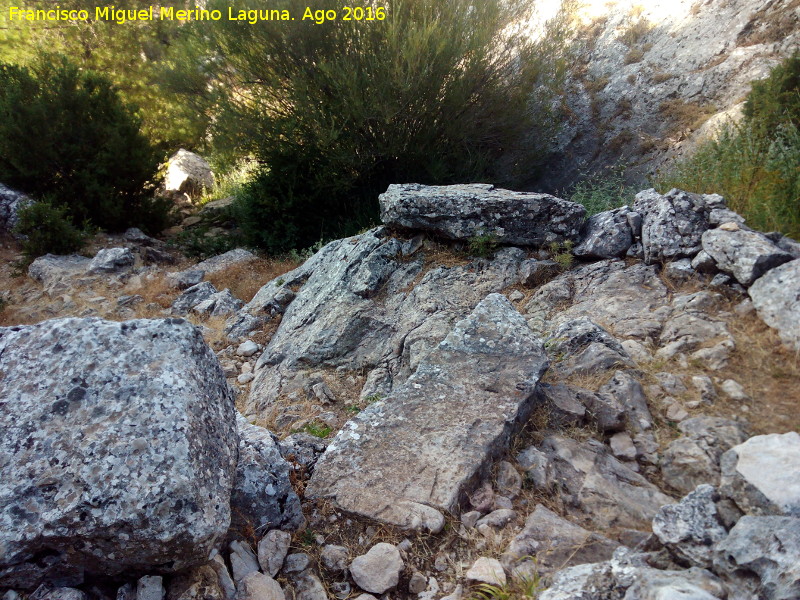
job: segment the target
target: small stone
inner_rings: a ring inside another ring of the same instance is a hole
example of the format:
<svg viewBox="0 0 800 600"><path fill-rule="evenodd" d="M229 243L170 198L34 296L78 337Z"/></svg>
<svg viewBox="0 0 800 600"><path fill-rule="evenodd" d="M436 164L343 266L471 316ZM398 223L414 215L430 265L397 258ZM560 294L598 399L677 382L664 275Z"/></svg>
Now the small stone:
<svg viewBox="0 0 800 600"><path fill-rule="evenodd" d="M238 356L247 357L251 357L257 352L259 348L257 344L251 340L246 340L237 347L236 353Z"/></svg>
<svg viewBox="0 0 800 600"><path fill-rule="evenodd" d="M255 554L247 544L237 540L230 544L230 561L233 573L233 577L234 581L238 582L251 573L260 571L259 563Z"/></svg>
<svg viewBox="0 0 800 600"><path fill-rule="evenodd" d="M136 600L163 600L165 593L161 576L144 576L138 580L137 585Z"/></svg>
<svg viewBox="0 0 800 600"><path fill-rule="evenodd" d="M378 594L382 594L398 585L400 572L404 569L404 564L397 548L389 543L378 543L365 554L354 559L350 566L350 572L356 584L363 590Z"/></svg>
<svg viewBox="0 0 800 600"><path fill-rule="evenodd" d="M510 293L508 297L511 302L518 302L524 299L525 298L525 294L518 290L515 290Z"/></svg>
<svg viewBox="0 0 800 600"><path fill-rule="evenodd" d="M630 435L626 432L620 432L615 434L610 438L609 443L613 453L617 457L625 460L632 461L636 459L637 452Z"/></svg>
<svg viewBox="0 0 800 600"><path fill-rule="evenodd" d="M324 547L321 553L322 562L326 569L335 572L342 572L346 570L349 560L349 550L345 547L331 544Z"/></svg>
<svg viewBox="0 0 800 600"><path fill-rule="evenodd" d="M256 571L249 574L238 583L237 590L236 600L285 600L285 595L277 581L265 574Z"/></svg>
<svg viewBox="0 0 800 600"><path fill-rule="evenodd" d="M225 600L234 600L236 593L236 588L225 563L221 555L215 550L210 562L209 565L216 571L220 587L223 591Z"/></svg>
<svg viewBox="0 0 800 600"><path fill-rule="evenodd" d="M635 340L626 340L620 343L623 348L636 363L646 363L652 361L652 356L645 346L641 343Z"/></svg>
<svg viewBox="0 0 800 600"><path fill-rule="evenodd" d="M269 575L274 578L282 567L291 543L291 534L280 530L275 529L268 532L258 544L258 561L264 573Z"/></svg>
<svg viewBox="0 0 800 600"><path fill-rule="evenodd" d="M514 510L504 509L500 509L492 512L482 518L476 523L476 527L479 528L484 525L497 529L503 528L510 522L515 519L517 515Z"/></svg>
<svg viewBox="0 0 800 600"><path fill-rule="evenodd" d="M324 404L334 403L336 400L335 396L325 382L320 382L312 385L312 392L317 399Z"/></svg>
<svg viewBox="0 0 800 600"><path fill-rule="evenodd" d="M409 581L408 588L409 592L413 594L418 594L424 591L427 587L427 579L421 572L415 571L412 575Z"/></svg>
<svg viewBox="0 0 800 600"><path fill-rule="evenodd" d="M540 490L547 490L552 486L553 480L553 471L551 463L548 457L536 447L532 446L519 453L516 458L521 467L525 470L526 478L531 481L535 489Z"/></svg>
<svg viewBox="0 0 800 600"><path fill-rule="evenodd" d="M247 373L243 373L237 376L237 382L242 385L247 384L254 380L255 376L252 372Z"/></svg>
<svg viewBox="0 0 800 600"><path fill-rule="evenodd" d="M511 498L513 498L521 492L522 486L522 479L519 473L509 461L502 461L497 465L496 478L497 487L499 492Z"/></svg>
<svg viewBox="0 0 800 600"><path fill-rule="evenodd" d="M470 511L461 515L461 523L469 529L474 528L476 524L482 515L479 511Z"/></svg>
<svg viewBox="0 0 800 600"><path fill-rule="evenodd" d="M335 582L330 584L330 588L336 598L340 600L344 600L351 596L352 588L350 583L345 581L341 582Z"/></svg>
<svg viewBox="0 0 800 600"><path fill-rule="evenodd" d="M655 373L655 377L661 386L668 394L677 395L684 393L688 390L680 377L671 373L665 372Z"/></svg>
<svg viewBox="0 0 800 600"><path fill-rule="evenodd" d="M712 403L718 398L712 381L710 377L696 375L691 377L691 382L694 388L700 393L700 397L702 401L708 404Z"/></svg>
<svg viewBox="0 0 800 600"><path fill-rule="evenodd" d="M689 417L688 413L679 402L674 402L666 409L665 414L667 420L675 422L681 422Z"/></svg>
<svg viewBox="0 0 800 600"><path fill-rule="evenodd" d="M493 510L506 509L513 509L513 503L511 499L505 496L497 496L496 494Z"/></svg>
<svg viewBox="0 0 800 600"><path fill-rule="evenodd" d="M354 600L377 600L374 595L363 593L356 597Z"/></svg>
<svg viewBox="0 0 800 600"><path fill-rule="evenodd" d="M305 553L293 553L286 557L284 565L284 571L287 573L299 573L310 567L310 557Z"/></svg>
<svg viewBox="0 0 800 600"><path fill-rule="evenodd" d="M505 573L502 566L498 560L486 557L482 557L477 559L470 569L466 572L466 579L470 581L487 584L499 587L505 586L507 581Z"/></svg>
<svg viewBox="0 0 800 600"><path fill-rule="evenodd" d="M221 361L220 364L223 370L224 375L226 378L230 378L237 377L238 370L234 362L228 361Z"/></svg>
<svg viewBox="0 0 800 600"><path fill-rule="evenodd" d="M737 401L749 401L751 398L746 392L743 386L733 379L728 379L723 382L720 387L723 393L732 400Z"/></svg>
<svg viewBox="0 0 800 600"><path fill-rule="evenodd" d="M489 512L492 508L494 504L494 491L489 483L485 483L468 496L470 503L474 509L480 512L485 513Z"/></svg>
<svg viewBox="0 0 800 600"><path fill-rule="evenodd" d="M459 583L456 587L452 593L446 596L441 598L441 600L462 600L463 596L463 587Z"/></svg>

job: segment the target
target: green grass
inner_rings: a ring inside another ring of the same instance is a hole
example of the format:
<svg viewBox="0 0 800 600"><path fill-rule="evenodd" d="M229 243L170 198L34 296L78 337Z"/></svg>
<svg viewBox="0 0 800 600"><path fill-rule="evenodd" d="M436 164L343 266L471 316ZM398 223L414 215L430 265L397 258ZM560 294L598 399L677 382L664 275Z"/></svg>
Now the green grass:
<svg viewBox="0 0 800 600"><path fill-rule="evenodd" d="M626 184L623 172L624 168L620 166L614 166L606 172L593 175L576 184L569 196L569 200L583 205L587 211L587 217L632 203L636 190Z"/></svg>

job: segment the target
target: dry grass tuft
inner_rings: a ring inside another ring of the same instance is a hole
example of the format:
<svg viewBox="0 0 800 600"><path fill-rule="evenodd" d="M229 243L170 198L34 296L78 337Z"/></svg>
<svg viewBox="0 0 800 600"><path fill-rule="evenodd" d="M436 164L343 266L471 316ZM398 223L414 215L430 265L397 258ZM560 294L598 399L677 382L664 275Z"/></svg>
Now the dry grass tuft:
<svg viewBox="0 0 800 600"><path fill-rule="evenodd" d="M301 261L289 258L259 258L254 260L238 264L219 272L207 275L207 279L219 290L227 288L238 298L248 303L261 287L269 281L301 265Z"/></svg>
<svg viewBox="0 0 800 600"><path fill-rule="evenodd" d="M696 102L687 102L679 98L663 101L659 107L660 114L665 118L671 121L679 128L683 128L696 129L711 117L716 111L715 107L709 104L703 104Z"/></svg>

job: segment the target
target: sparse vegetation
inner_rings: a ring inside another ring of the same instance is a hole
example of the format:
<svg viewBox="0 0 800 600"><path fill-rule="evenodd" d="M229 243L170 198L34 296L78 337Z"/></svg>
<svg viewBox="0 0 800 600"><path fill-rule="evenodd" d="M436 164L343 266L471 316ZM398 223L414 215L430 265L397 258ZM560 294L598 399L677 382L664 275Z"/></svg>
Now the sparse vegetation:
<svg viewBox="0 0 800 600"><path fill-rule="evenodd" d="M724 196L731 208L746 217L750 226L764 230L777 230L796 237L800 236L800 172L797 167L800 161L800 55L796 54L774 70L768 79L753 84L753 92L748 96L742 123L724 126L716 139L706 142L690 157L674 165L655 179L655 185L662 191L675 187L698 193L718 193Z"/></svg>
<svg viewBox="0 0 800 600"><path fill-rule="evenodd" d="M68 209L64 205L57 206L46 200L27 205L18 211L18 222L14 232L24 237L22 245L23 252L29 262L37 257L48 253L59 254L70 254L78 252L83 248L90 234L88 228L80 229L71 222Z"/></svg>
<svg viewBox="0 0 800 600"><path fill-rule="evenodd" d="M570 200L583 205L587 210L587 216L589 216L631 203L636 190L627 184L624 177L624 167L618 165L605 172L596 174L585 179L576 184L569 196Z"/></svg>
<svg viewBox="0 0 800 600"><path fill-rule="evenodd" d="M713 105L694 102L688 102L680 98L665 101L660 104L659 111L663 117L673 122L677 128L683 129L687 128L692 130L696 129L706 121L711 116L716 113L716 109Z"/></svg>
<svg viewBox="0 0 800 600"><path fill-rule="evenodd" d="M631 48L626 54L623 61L625 65L634 64L642 61L644 54L644 49L636 47L638 48Z"/></svg>
<svg viewBox="0 0 800 600"><path fill-rule="evenodd" d="M632 48L644 38L652 29L653 25L644 18L640 17L634 21L630 21L628 25L617 35L617 40L626 46Z"/></svg>
<svg viewBox="0 0 800 600"><path fill-rule="evenodd" d="M470 255L485 258L492 256L496 250L499 244L498 238L493 232L485 232L468 239L467 250Z"/></svg>

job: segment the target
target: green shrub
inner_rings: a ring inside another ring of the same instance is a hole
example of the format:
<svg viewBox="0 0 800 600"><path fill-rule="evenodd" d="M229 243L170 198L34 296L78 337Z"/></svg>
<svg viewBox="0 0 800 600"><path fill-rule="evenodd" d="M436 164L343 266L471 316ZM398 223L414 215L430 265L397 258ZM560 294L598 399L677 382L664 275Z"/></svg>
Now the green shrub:
<svg viewBox="0 0 800 600"><path fill-rule="evenodd" d="M276 252L359 231L378 217L377 197L390 183L409 182L436 184L482 180L507 185L534 177L554 132L553 101L567 66L564 54L567 26L564 18L539 41L531 41L530 33L509 28L530 10L528 0L387 0L385 20L333 21L320 26L302 18L306 4L297 0L279 0L270 8L290 10L296 22L266 21L256 26L241 26L235 22L203 23L204 32L215 26L214 37L233 77L227 88L233 92L217 122L217 142L239 143L241 152L254 154L263 167L241 196L239 214L248 243ZM213 0L207 7L238 10L248 4L242 0ZM335 9L344 17L340 4L327 0L316 5L315 9Z"/></svg>
<svg viewBox="0 0 800 600"><path fill-rule="evenodd" d="M498 236L491 232L486 232L472 237L468 240L468 254L483 258L487 258L493 255L499 245Z"/></svg>
<svg viewBox="0 0 800 600"><path fill-rule="evenodd" d="M0 63L0 180L35 197L49 196L55 204L64 206L73 225L87 221L103 229L120 230L132 225L154 233L168 223L168 202L147 199L144 187L157 171L158 158L150 144L139 130L140 122L123 103L108 80L92 72L83 72L63 58L44 57L29 69Z"/></svg>
<svg viewBox="0 0 800 600"><path fill-rule="evenodd" d="M625 182L624 168L620 166L615 166L603 172L597 173L577 183L569 195L569 200L583 205L587 211L587 217L602 212L614 209L631 203L636 190Z"/></svg>
<svg viewBox="0 0 800 600"><path fill-rule="evenodd" d="M657 189L664 192L674 187L697 193L717 193L725 197L730 208L743 215L751 227L768 231L779 231L800 239L800 113L800 55L796 54L773 70L766 80L755 82L746 102L744 120L739 124L729 124L723 127L716 139L704 143L688 158L675 164L667 171L659 174L654 182Z"/></svg>
<svg viewBox="0 0 800 600"><path fill-rule="evenodd" d="M87 239L89 232L75 227L70 221L66 207L53 205L48 201L40 201L22 207L18 212L18 221L15 229L15 233L25 236L22 245L24 254L29 261L37 257L49 253L62 255L74 253L80 251Z"/></svg>

